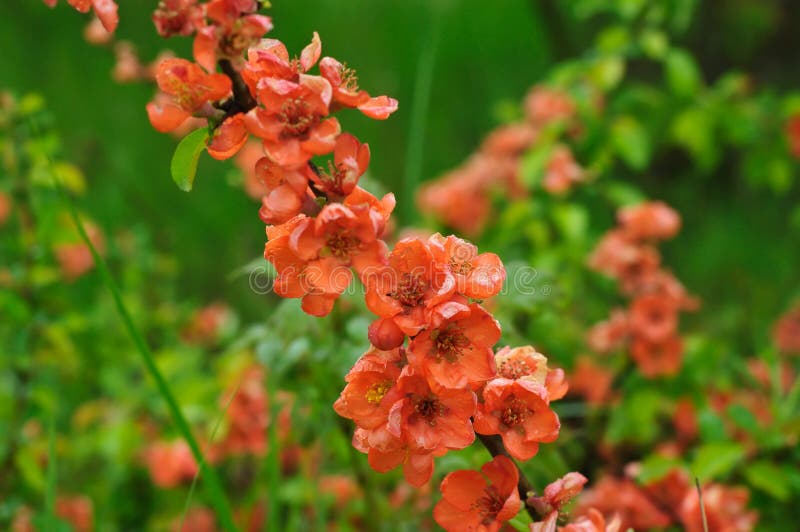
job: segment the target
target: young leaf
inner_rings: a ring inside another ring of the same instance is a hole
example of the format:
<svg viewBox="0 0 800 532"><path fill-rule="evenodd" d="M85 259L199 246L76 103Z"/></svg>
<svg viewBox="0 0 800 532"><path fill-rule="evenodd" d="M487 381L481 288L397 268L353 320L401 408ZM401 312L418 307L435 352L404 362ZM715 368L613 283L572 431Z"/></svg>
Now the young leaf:
<svg viewBox="0 0 800 532"><path fill-rule="evenodd" d="M182 191L191 191L197 168L198 162L200 155L205 148L209 137L209 133L207 128L202 128L194 131L183 138L178 145L173 155L170 168L172 177L175 182Z"/></svg>
<svg viewBox="0 0 800 532"><path fill-rule="evenodd" d="M740 444L724 442L703 444L697 451L692 467L692 471L696 476L704 481L710 480L716 477L722 476L729 472L740 462L744 455L744 449Z"/></svg>

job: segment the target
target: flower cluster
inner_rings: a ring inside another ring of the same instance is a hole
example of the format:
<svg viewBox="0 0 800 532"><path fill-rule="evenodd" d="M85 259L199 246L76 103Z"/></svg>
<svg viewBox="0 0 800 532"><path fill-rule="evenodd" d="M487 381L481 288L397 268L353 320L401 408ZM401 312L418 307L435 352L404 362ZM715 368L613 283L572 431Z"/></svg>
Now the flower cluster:
<svg viewBox="0 0 800 532"><path fill-rule="evenodd" d="M603 236L589 259L590 267L616 280L625 296L631 299L628 310L614 309L609 320L597 324L588 332L587 343L597 353L610 353L627 346L641 373L648 377L676 374L681 366L683 346L678 330L679 312L697 309L698 303L672 274L661 267L661 258L654 242L673 238L679 231L681 222L678 213L662 202L648 202L621 209L618 214L618 226Z"/></svg>
<svg viewBox="0 0 800 532"><path fill-rule="evenodd" d="M526 192L519 175L523 155L538 142L543 129L555 126L563 126L574 130L576 107L570 97L565 92L536 85L530 91L523 104L524 120L498 127L487 136L478 150L460 166L421 188L417 198L418 204L423 211L430 212L447 225L469 235L475 235L481 232L492 212L491 195L495 193L511 198L523 197ZM575 160L570 148L564 144L557 144L552 149L544 169L541 185L548 193L562 195L585 179L585 171Z"/></svg>
<svg viewBox="0 0 800 532"><path fill-rule="evenodd" d="M391 193L379 199L357 185L370 161L369 147L344 131L333 112L353 107L372 119L385 119L397 109L397 101L385 96L374 97L359 88L354 70L331 57L321 57L321 42L317 33L296 58L276 39L257 40L272 26L253 12L250 0L214 0L202 6L192 1L163 1L153 18L161 34L195 34L194 62L169 57L159 64L155 78L162 93L147 108L152 125L160 131L174 131L190 117L206 118L213 133L207 147L210 155L220 160L235 156L249 178L248 190L263 197L259 217L267 224L264 256L275 268L274 292L281 297L300 298L304 312L325 317L356 274L365 288L366 305L377 317L367 331L372 347L347 374L346 385L334 407L339 414L356 422L353 446L366 454L373 469L384 472L401 465L408 483L420 487L433 475L434 457L471 445L478 434L497 438L513 458L526 461L537 453L539 444L556 440L561 424L549 404L567 393L564 371L548 368L546 357L531 347L493 349L501 334L500 325L481 303L501 291L506 273L500 258L454 236L403 238L390 250L384 240L395 199ZM497 505L500 496L482 499L479 520L499 523L513 517L520 508L516 464L500 456L483 468L492 481L487 494L500 489L508 503ZM499 158L515 158L533 139L533 125L521 125L514 131L497 134L491 142ZM455 495L452 508L437 510L436 519L450 530L459 503ZM246 437L241 444L256 453L263 442ZM234 422L227 438L239 434ZM318 64L319 76L310 72ZM224 73L214 71L218 62Z"/></svg>

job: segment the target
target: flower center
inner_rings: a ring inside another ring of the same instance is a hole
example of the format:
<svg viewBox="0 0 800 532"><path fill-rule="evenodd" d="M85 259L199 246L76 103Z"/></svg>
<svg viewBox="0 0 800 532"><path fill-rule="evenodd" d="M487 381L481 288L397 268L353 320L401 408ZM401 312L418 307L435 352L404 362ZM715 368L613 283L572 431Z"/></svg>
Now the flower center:
<svg viewBox="0 0 800 532"><path fill-rule="evenodd" d="M356 238L348 234L344 231L340 231L329 236L326 244L332 255L341 259L347 259L358 249L360 241Z"/></svg>
<svg viewBox="0 0 800 532"><path fill-rule="evenodd" d="M415 306L420 303L427 288L427 284L419 275L408 273L404 273L399 280L395 291L387 294L406 306Z"/></svg>
<svg viewBox="0 0 800 532"><path fill-rule="evenodd" d="M341 79L341 83L340 87L349 92L357 92L359 89L358 78L355 70L351 68L345 63L343 63L339 72Z"/></svg>
<svg viewBox="0 0 800 532"><path fill-rule="evenodd" d="M365 395L366 400L373 405L378 405L386 394L393 384L393 381L387 380L372 385Z"/></svg>
<svg viewBox="0 0 800 532"><path fill-rule="evenodd" d="M462 350L469 346L470 343L468 339L463 333L463 329L451 325L444 329L434 330L431 336L434 341L435 352L434 355L437 361L446 360L447 362L454 363L458 361L462 354Z"/></svg>
<svg viewBox="0 0 800 532"><path fill-rule="evenodd" d="M422 397L417 395L414 399L414 408L416 413L425 420L425 422L432 426L436 426L436 417L443 415L446 408L435 396Z"/></svg>
<svg viewBox="0 0 800 532"><path fill-rule="evenodd" d="M289 135L297 137L306 135L316 122L318 118L312 114L308 103L301 98L289 99L283 104L278 117L283 126L284 133Z"/></svg>
<svg viewBox="0 0 800 532"><path fill-rule="evenodd" d="M506 359L499 365L498 372L502 377L515 380L527 375L531 375L535 370L535 366L533 367L524 359L517 358L513 359Z"/></svg>
<svg viewBox="0 0 800 532"><path fill-rule="evenodd" d="M515 427L521 424L526 420L529 410L525 402L513 397L506 405L506 408L501 413L500 417L503 424L510 428Z"/></svg>
<svg viewBox="0 0 800 532"><path fill-rule="evenodd" d="M449 268L452 272L456 274L465 275L469 273L474 267L470 262L466 261L461 262L454 257L450 257L448 262Z"/></svg>
<svg viewBox="0 0 800 532"><path fill-rule="evenodd" d="M477 510L482 517L482 524L488 526L494 521L497 515L502 509L504 505L504 500L499 493L496 487L492 485L485 488L482 496L474 503L473 508Z"/></svg>
<svg viewBox="0 0 800 532"><path fill-rule="evenodd" d="M337 165L332 161L328 160L328 168L327 172L320 172L319 176L321 180L325 182L329 191L340 194L343 194L342 186L346 173L344 165Z"/></svg>

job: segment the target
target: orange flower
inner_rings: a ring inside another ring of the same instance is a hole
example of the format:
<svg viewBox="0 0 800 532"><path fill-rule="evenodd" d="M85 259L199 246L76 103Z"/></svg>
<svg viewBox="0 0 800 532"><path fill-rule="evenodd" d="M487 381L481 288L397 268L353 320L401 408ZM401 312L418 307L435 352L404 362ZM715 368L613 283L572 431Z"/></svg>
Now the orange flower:
<svg viewBox="0 0 800 532"><path fill-rule="evenodd" d="M154 484L162 488L173 488L185 482L191 482L197 473L198 468L188 444L183 440L176 440L171 442L160 441L152 444L147 448L144 454L144 460Z"/></svg>
<svg viewBox="0 0 800 532"><path fill-rule="evenodd" d="M441 484L442 498L434 509L434 520L447 531L474 530L484 532L495 532L507 521L513 518L520 511L521 503L517 489L519 474L516 465L509 459L501 455L481 467L481 473L470 470L459 470L447 475Z"/></svg>
<svg viewBox="0 0 800 532"><path fill-rule="evenodd" d="M495 375L495 367L492 346L499 340L501 332L499 324L490 314L477 304L468 305L454 300L438 306L433 314L433 322L430 327L420 332L409 345L408 357L411 364L420 369L426 377L447 388L460 388L468 384L475 388L480 386Z"/></svg>
<svg viewBox="0 0 800 532"><path fill-rule="evenodd" d="M259 200L268 193L264 180L256 173L256 165L262 158L269 163L269 159L264 157L263 144L254 140L248 140L234 159L234 163L241 172L243 176L243 187L248 196L254 199ZM265 221L265 223L274 223L270 222Z"/></svg>
<svg viewBox="0 0 800 532"><path fill-rule="evenodd" d="M634 299L631 305L629 316L629 323L631 331L635 337L654 343L662 342L675 334L678 324L678 314L677 309L672 301L656 294L645 294Z"/></svg>
<svg viewBox="0 0 800 532"><path fill-rule="evenodd" d="M537 136L536 129L526 123L517 123L501 126L492 131L484 140L481 146L480 150L488 155L517 157L523 154L533 143Z"/></svg>
<svg viewBox="0 0 800 532"><path fill-rule="evenodd" d="M389 411L393 404L399 398L394 394L390 393L400 375L404 354L404 349L400 348L389 351L382 351L373 348L361 357L345 377L347 384L334 405L334 410L341 416L353 420L357 426L366 429L374 429L387 423Z"/></svg>
<svg viewBox="0 0 800 532"><path fill-rule="evenodd" d="M367 453L370 466L377 472L385 473L402 464L404 477L407 482L415 487L421 487L429 481L433 473L434 467L434 457L445 455L448 449L441 447L431 452L414 450L400 439L393 436L385 427L369 431L365 429L357 428L353 437L353 446L362 453Z"/></svg>
<svg viewBox="0 0 800 532"><path fill-rule="evenodd" d="M436 263L445 265L456 281L456 292L473 299L485 299L498 294L502 288L506 275L505 269L499 257L493 253L485 253L479 254L476 246L460 238L451 235L445 238L437 232L429 238L428 244Z"/></svg>
<svg viewBox="0 0 800 532"><path fill-rule="evenodd" d="M678 400L675 405L675 409L672 418L672 423L677 435L679 439L685 442L694 440L697 436L699 432L697 409L690 398L685 397Z"/></svg>
<svg viewBox="0 0 800 532"><path fill-rule="evenodd" d="M529 380L513 380L502 378L496 378L488 383L482 391L483 402L479 403L474 422L475 431L481 434L500 434L505 447L511 456L520 460L528 460L538 452L539 443L552 442L557 438L560 427L558 417L549 407L546 389Z"/></svg>
<svg viewBox="0 0 800 532"><path fill-rule="evenodd" d="M683 343L680 337L672 336L662 341L652 342L643 338L634 338L631 347L631 355L642 374L648 377L667 376L675 375L679 371L682 361Z"/></svg>
<svg viewBox="0 0 800 532"><path fill-rule="evenodd" d="M274 78L263 78L258 84L258 99L265 107L257 107L248 112L245 119L249 131L264 140L265 152L268 157L281 166L297 168L306 164L312 156L327 154L334 150L336 139L341 131L339 123L335 118L322 119L328 115L332 92L330 85L324 78L302 74L297 82Z"/></svg>
<svg viewBox="0 0 800 532"><path fill-rule="evenodd" d="M341 198L350 194L357 184L359 179L367 169L370 158L369 145L360 143L354 136L344 132L337 138L334 149L334 160L328 163L328 170L316 172L308 168L307 174L318 186L324 192L330 197Z"/></svg>
<svg viewBox="0 0 800 532"><path fill-rule="evenodd" d="M266 224L283 224L299 214L308 203L312 201L308 187L308 182L304 173L298 170L284 168L274 163L267 157L263 157L255 163L255 176L261 183L265 191L262 197L262 206L258 213L260 217ZM263 155L263 148L258 149Z"/></svg>
<svg viewBox="0 0 800 532"><path fill-rule="evenodd" d="M525 346L512 348L506 345L495 354L495 359L497 370L497 376L511 380L526 380L545 388L548 393L548 401L558 400L566 395L568 388L563 369L549 369L547 365L547 358L531 346Z"/></svg>
<svg viewBox="0 0 800 532"><path fill-rule="evenodd" d="M224 329L234 318L232 311L223 303L213 303L202 308L195 312L187 326L183 329L182 334L183 338L188 342L204 345L212 345L218 341Z"/></svg>
<svg viewBox="0 0 800 532"><path fill-rule="evenodd" d="M622 530L620 517L615 514L613 518L608 523L604 515L594 508L589 508L584 516L580 516L570 523L559 529L559 532L618 532Z"/></svg>
<svg viewBox="0 0 800 532"><path fill-rule="evenodd" d="M261 37L273 28L272 22L269 17L252 13L256 11L258 7L257 3L252 1L243 2L239 0L212 0L205 5L205 12L211 21L209 25L198 27L193 46L193 54L196 61L208 71L213 71L216 66L217 60L224 58L240 62L243 53L258 42Z"/></svg>
<svg viewBox="0 0 800 532"><path fill-rule="evenodd" d="M357 76L355 71L331 57L325 57L320 62L320 72L323 77L328 80L333 89L333 100L344 107L357 108L368 117L375 119L386 119L397 110L398 104L397 100L386 96L371 97L367 92L359 89Z"/></svg>
<svg viewBox="0 0 800 532"><path fill-rule="evenodd" d="M545 488L542 496L538 497L529 497L526 503L535 509L540 515L559 510L581 492L588 479L579 473L575 472L571 472L551 483Z"/></svg>
<svg viewBox="0 0 800 532"><path fill-rule="evenodd" d="M158 5L152 16L152 19L159 35L166 38L176 35L187 36L203 25L203 17L202 10L197 4L197 0L160 0Z"/></svg>
<svg viewBox="0 0 800 532"><path fill-rule="evenodd" d="M118 7L114 0L67 0L68 4L81 13L86 13L92 8L96 16L100 20L107 31L113 33L116 29L119 20L118 13ZM43 0L45 4L52 8L57 4L58 0Z"/></svg>
<svg viewBox="0 0 800 532"><path fill-rule="evenodd" d="M622 208L618 213L618 219L621 229L633 240L645 240L649 239L664 240L673 238L679 231L681 226L681 219L678 213L664 202L656 201L642 203L634 206Z"/></svg>
<svg viewBox="0 0 800 532"><path fill-rule="evenodd" d="M405 366L397 382L396 393L402 397L392 405L389 414L387 429L390 434L407 444L412 451L429 453L441 449L461 449L470 445L476 439L470 418L475 414L476 397L469 389L449 389L433 386L421 375L414 372L409 366Z"/></svg>
<svg viewBox="0 0 800 532"><path fill-rule="evenodd" d="M301 74L308 72L319 59L321 52L321 42L318 34L314 31L310 44L303 49L299 58L290 58L288 51L281 41L274 39L263 39L257 46L251 47L248 51L248 59L241 73L243 79L249 87L252 94L257 94L261 80L271 78L298 82Z"/></svg>
<svg viewBox="0 0 800 532"><path fill-rule="evenodd" d="M403 334L414 336L428 325L432 308L449 299L455 289L455 279L449 271L437 270L429 245L425 242L418 239L405 239L398 242L388 257L389 265L369 275L364 279L366 286L366 303L368 308L382 319L377 320L370 328L370 341L379 348L388 349L401 345L392 343L399 337L401 343ZM382 331L382 336L378 336L378 331Z"/></svg>
<svg viewBox="0 0 800 532"><path fill-rule="evenodd" d="M162 92L172 97L172 101L166 101L162 98L149 103L147 107L148 116L154 128L162 132L167 132L174 129L207 103L220 100L228 96L231 91L231 81L226 75L215 73L207 74L201 67L186 60L177 58L168 58L159 63L156 74L156 80Z"/></svg>
<svg viewBox="0 0 800 532"><path fill-rule="evenodd" d="M236 154L244 145L248 138L248 131L245 124L243 113L238 113L225 119L216 129L207 147L209 155L218 160L224 160L229 158Z"/></svg>

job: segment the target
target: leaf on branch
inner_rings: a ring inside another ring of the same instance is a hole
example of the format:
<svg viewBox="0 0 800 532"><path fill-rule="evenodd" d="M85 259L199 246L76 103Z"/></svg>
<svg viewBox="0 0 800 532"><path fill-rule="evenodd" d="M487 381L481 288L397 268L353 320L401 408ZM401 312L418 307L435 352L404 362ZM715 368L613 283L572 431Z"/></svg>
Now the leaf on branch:
<svg viewBox="0 0 800 532"><path fill-rule="evenodd" d="M206 148L207 142L209 138L209 133L207 128L201 128L194 131L183 138L178 145L173 155L170 168L172 177L179 188L184 191L191 191L195 177L199 158L201 154Z"/></svg>

